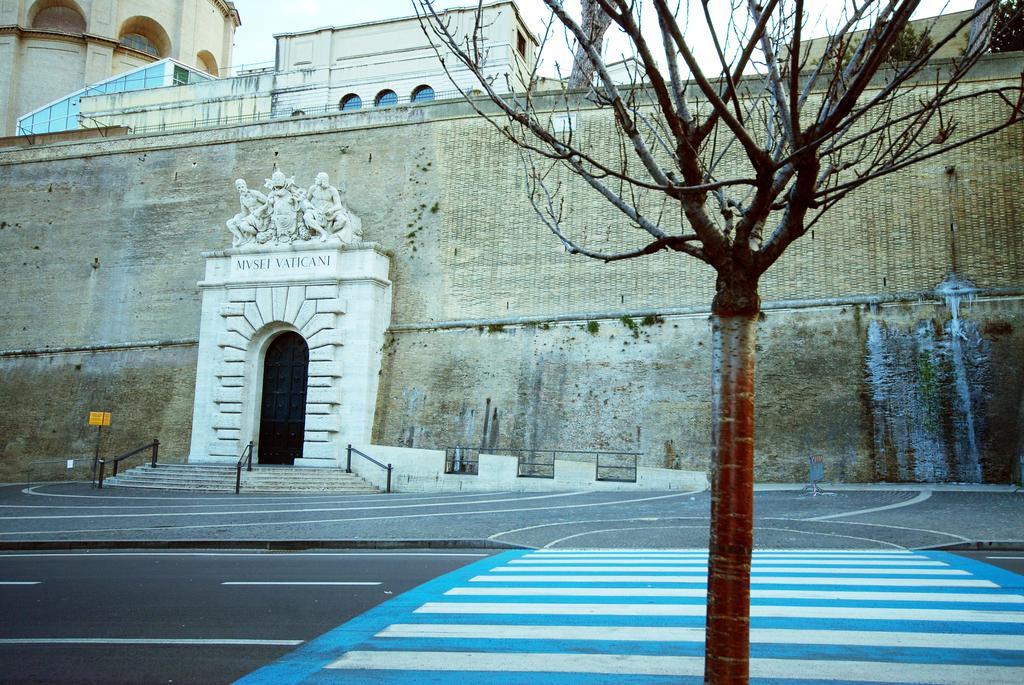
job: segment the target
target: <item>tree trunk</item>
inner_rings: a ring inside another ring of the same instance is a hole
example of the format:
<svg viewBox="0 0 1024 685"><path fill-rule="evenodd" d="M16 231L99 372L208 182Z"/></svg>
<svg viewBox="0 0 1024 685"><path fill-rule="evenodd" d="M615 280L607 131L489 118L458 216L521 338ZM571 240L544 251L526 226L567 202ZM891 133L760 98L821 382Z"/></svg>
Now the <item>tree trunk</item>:
<svg viewBox="0 0 1024 685"><path fill-rule="evenodd" d="M748 683L750 573L753 542L753 466L755 342L759 305L756 287L743 289L742 293L719 291L713 310L713 431L714 449L711 478L711 525L709 551L705 663L705 682L718 685Z"/></svg>

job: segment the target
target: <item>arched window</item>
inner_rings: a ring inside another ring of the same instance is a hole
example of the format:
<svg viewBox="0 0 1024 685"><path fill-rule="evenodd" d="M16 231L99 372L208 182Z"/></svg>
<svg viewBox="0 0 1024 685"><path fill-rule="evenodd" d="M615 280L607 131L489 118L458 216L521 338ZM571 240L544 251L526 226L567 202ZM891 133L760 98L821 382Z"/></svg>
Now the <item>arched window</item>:
<svg viewBox="0 0 1024 685"><path fill-rule="evenodd" d="M218 76L218 69L216 59L212 53L206 50L202 50L197 53L197 66L204 71L212 76Z"/></svg>
<svg viewBox="0 0 1024 685"><path fill-rule="evenodd" d="M159 57L159 52L155 44L146 37L140 34L130 33L122 36L120 41L122 45L154 56Z"/></svg>
<svg viewBox="0 0 1024 685"><path fill-rule="evenodd" d="M65 33L78 34L84 33L86 29L86 21L84 15L75 3L68 0L39 0L29 13L31 28L38 29L56 31Z"/></svg>
<svg viewBox="0 0 1024 685"><path fill-rule="evenodd" d="M375 107L388 107L397 104L398 99L396 93L391 90L384 90L377 94L374 103Z"/></svg>
<svg viewBox="0 0 1024 685"><path fill-rule="evenodd" d="M141 16L136 16L128 19L122 24L119 34L119 42L126 47L157 57L167 57L171 51L171 42L169 36L160 24L149 17Z"/></svg>
<svg viewBox="0 0 1024 685"><path fill-rule="evenodd" d="M361 109L362 105L361 99L358 95L351 93L344 96L339 103L339 108L343 111L355 111Z"/></svg>
<svg viewBox="0 0 1024 685"><path fill-rule="evenodd" d="M433 88L427 85L421 85L413 90L411 97L411 101L415 103L434 101L435 95Z"/></svg>

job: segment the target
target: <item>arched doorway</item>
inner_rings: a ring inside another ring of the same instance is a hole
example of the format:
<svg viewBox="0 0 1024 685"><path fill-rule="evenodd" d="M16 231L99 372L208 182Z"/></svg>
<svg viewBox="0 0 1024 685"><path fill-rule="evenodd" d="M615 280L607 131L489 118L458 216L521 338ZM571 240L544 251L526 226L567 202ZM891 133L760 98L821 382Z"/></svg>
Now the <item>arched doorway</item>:
<svg viewBox="0 0 1024 685"><path fill-rule="evenodd" d="M262 464L293 464L294 460L302 457L304 433L309 352L307 344L300 334L288 332L274 338L265 355L258 449L258 461Z"/></svg>

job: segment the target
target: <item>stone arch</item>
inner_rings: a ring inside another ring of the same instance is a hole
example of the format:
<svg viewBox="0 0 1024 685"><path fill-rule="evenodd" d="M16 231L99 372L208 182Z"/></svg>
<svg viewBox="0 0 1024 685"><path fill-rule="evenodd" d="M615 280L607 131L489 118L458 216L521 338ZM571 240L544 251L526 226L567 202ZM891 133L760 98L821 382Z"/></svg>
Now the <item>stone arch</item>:
<svg viewBox="0 0 1024 685"><path fill-rule="evenodd" d="M197 53L196 59L198 67L212 76L219 76L219 71L216 58L209 50L202 50Z"/></svg>
<svg viewBox="0 0 1024 685"><path fill-rule="evenodd" d="M121 44L159 58L169 57L171 53L171 40L165 29L155 20L150 17L138 15L126 19L122 24L118 34Z"/></svg>
<svg viewBox="0 0 1024 685"><path fill-rule="evenodd" d="M315 414L331 414L340 402L337 380L340 376L340 365L334 361L334 349L342 344L337 319L343 314L345 306L327 286L283 285L269 287L245 288L234 291L220 311L224 333L219 336L220 362L214 383L215 418L213 428L219 441L225 441L224 456L240 450L251 440L257 440L259 430L265 354L274 339L285 332L296 332L305 340L310 352L309 388L306 402ZM318 419L306 421L315 441L327 442L336 428L316 427Z"/></svg>
<svg viewBox="0 0 1024 685"><path fill-rule="evenodd" d="M29 26L34 29L56 31L72 34L81 34L86 32L87 24L85 14L77 3L72 0L38 0L30 9L28 15Z"/></svg>

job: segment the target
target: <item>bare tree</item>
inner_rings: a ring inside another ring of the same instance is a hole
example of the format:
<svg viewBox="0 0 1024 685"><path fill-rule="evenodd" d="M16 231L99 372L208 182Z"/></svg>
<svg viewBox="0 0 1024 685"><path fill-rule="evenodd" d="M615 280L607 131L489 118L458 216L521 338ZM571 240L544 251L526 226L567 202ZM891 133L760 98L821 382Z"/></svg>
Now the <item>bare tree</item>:
<svg viewBox="0 0 1024 685"><path fill-rule="evenodd" d="M830 209L863 185L1019 123L1024 117L1022 84L962 83L985 50L971 45L959 59L937 62L934 55L957 36L970 30L987 43L992 0L983 0L946 36L924 29L925 46L902 63L887 59L918 6L920 0L846 0L826 3L827 15L811 16L802 0L733 0L719 3L660 0L583 0L582 20L558 0L544 0L551 13L545 39L565 35L580 64L573 73L593 74L582 91L542 94L508 81L508 95L484 75L483 31L458 35L433 0L414 0L424 28L441 56L450 55L476 75L495 109L482 114L521 151L527 194L538 215L569 253L609 262L670 250L711 265L716 274L712 311L713 353L713 444L705 680L714 683L745 683L748 675L750 562L753 543L754 341L760 309L759 278ZM583 184L622 213L621 228L613 241L596 247L571 225L567 178ZM626 44L645 74L643 83L617 84L602 52L601 14L610 19L613 34ZM603 109L614 122L616 140L598 145L574 133L573 113ZM967 100L974 106L1002 112L998 118L962 125L950 113ZM814 28L827 33L817 63L812 62L809 35ZM708 37L710 59L701 59L690 36Z"/></svg>

